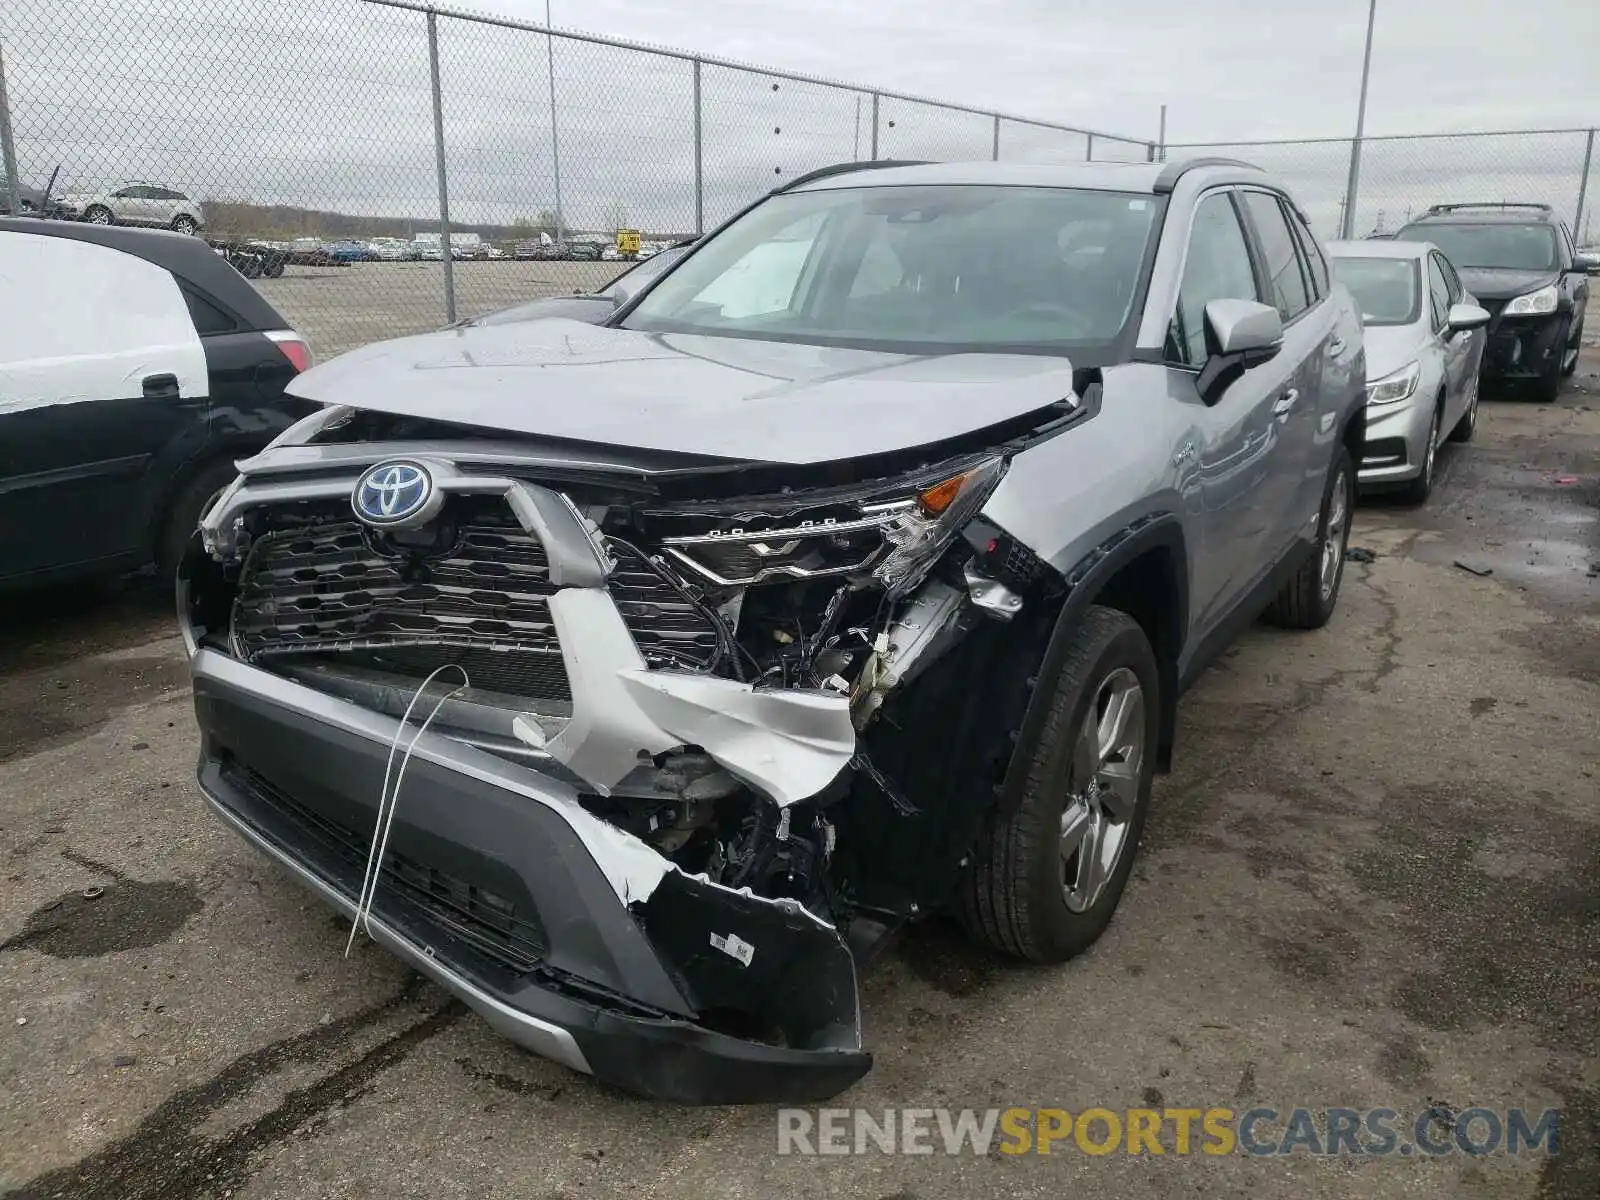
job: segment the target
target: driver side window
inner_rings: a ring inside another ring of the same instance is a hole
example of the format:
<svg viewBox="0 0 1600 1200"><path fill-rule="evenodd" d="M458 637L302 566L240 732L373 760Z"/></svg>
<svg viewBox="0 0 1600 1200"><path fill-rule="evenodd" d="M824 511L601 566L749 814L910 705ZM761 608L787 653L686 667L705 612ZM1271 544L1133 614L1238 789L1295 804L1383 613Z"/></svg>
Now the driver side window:
<svg viewBox="0 0 1600 1200"><path fill-rule="evenodd" d="M1196 208L1178 298L1166 338L1165 355L1168 361L1199 368L1208 356L1204 315L1205 304L1214 299L1259 300L1249 253L1234 205L1228 193L1217 192L1204 197Z"/></svg>

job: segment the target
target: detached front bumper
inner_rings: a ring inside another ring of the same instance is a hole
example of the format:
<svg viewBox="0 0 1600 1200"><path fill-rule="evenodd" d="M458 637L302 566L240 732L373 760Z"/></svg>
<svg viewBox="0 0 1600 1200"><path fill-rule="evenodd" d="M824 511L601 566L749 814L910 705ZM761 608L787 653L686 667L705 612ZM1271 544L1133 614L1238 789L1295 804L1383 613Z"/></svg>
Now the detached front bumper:
<svg viewBox="0 0 1600 1200"><path fill-rule="evenodd" d="M684 1103L814 1102L836 1094L870 1069L871 1056L861 1051L853 959L837 931L795 902L767 900L686 876L651 847L588 813L567 783L432 731L417 740L397 809L370 925L378 940L471 1006L506 1037L540 1054L647 1096ZM203 740L197 777L209 802L241 835L348 917L355 909L396 720L202 648L192 654L195 702Z"/></svg>

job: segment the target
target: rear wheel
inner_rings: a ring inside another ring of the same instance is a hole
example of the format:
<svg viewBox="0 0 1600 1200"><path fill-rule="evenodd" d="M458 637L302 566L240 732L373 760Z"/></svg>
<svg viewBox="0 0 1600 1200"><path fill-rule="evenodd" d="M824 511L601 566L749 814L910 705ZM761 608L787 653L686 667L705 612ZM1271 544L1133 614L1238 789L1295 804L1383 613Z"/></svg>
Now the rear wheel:
<svg viewBox="0 0 1600 1200"><path fill-rule="evenodd" d="M180 214L172 220L171 227L174 232L186 235L193 235L198 227L192 217L186 214Z"/></svg>
<svg viewBox="0 0 1600 1200"><path fill-rule="evenodd" d="M957 916L971 937L999 951L1037 962L1059 962L1079 954L1097 939L1109 923L1131 871L1147 809L1156 751L1160 708L1157 663L1142 628L1124 612L1093 605L1083 615L1057 676L1038 685L1052 688L1046 720L1031 753L1022 798L1013 813L992 813L979 839L958 897Z"/></svg>
<svg viewBox="0 0 1600 1200"><path fill-rule="evenodd" d="M1354 498L1354 466L1348 449L1341 442L1330 467L1314 550L1274 599L1266 614L1271 621L1287 628L1316 629L1326 624L1335 608L1342 576L1345 550Z"/></svg>

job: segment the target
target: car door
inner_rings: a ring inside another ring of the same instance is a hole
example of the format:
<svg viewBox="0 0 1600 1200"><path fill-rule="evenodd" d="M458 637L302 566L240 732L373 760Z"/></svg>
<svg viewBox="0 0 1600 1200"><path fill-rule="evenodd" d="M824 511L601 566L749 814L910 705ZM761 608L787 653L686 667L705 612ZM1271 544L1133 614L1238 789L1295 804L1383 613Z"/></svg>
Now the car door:
<svg viewBox="0 0 1600 1200"><path fill-rule="evenodd" d="M1459 299L1461 293L1458 279L1453 294L1450 278L1454 273L1438 251L1430 251L1427 260L1427 281L1434 334L1442 359L1446 396L1441 431L1452 430L1466 410L1469 393L1469 384L1475 368L1474 337L1482 336L1476 331L1451 331L1448 321L1449 310Z"/></svg>
<svg viewBox="0 0 1600 1200"><path fill-rule="evenodd" d="M0 231L0 309L0 575L24 577L74 565L143 555L149 549L152 523L150 471L163 446L206 418L208 380L205 353L176 280L162 267L107 246L54 235Z"/></svg>
<svg viewBox="0 0 1600 1200"><path fill-rule="evenodd" d="M126 184L110 193L110 206L117 222L142 225L147 223L148 188L135 184Z"/></svg>
<svg viewBox="0 0 1600 1200"><path fill-rule="evenodd" d="M1278 525L1272 498L1280 426L1274 408L1290 385L1293 365L1281 355L1241 373L1210 406L1201 397L1195 382L1211 351L1203 314L1207 303L1220 298L1265 302L1233 189L1216 189L1199 197L1188 232L1181 282L1165 341L1164 356L1171 369L1185 377L1175 383L1175 394L1191 409L1194 430L1175 455L1185 506L1200 536L1192 559L1192 631L1201 638L1216 628L1261 575L1267 556L1267 530Z"/></svg>
<svg viewBox="0 0 1600 1200"><path fill-rule="evenodd" d="M1240 192L1265 301L1276 306L1284 324L1284 344L1275 363L1287 382L1273 401L1271 475L1263 485L1262 500L1271 507L1262 542L1262 570L1273 568L1301 541L1313 538L1321 507L1328 453L1315 451L1326 442L1337 408L1327 381L1328 358L1338 350L1335 312L1327 282L1320 285L1292 222L1293 212L1281 193L1251 187Z"/></svg>

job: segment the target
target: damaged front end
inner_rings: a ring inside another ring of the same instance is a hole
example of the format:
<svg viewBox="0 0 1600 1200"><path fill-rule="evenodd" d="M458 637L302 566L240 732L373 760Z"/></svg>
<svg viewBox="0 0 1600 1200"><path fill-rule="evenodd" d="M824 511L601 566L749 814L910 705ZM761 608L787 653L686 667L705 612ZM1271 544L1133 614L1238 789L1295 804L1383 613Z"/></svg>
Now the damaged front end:
<svg viewBox="0 0 1600 1200"><path fill-rule="evenodd" d="M1003 446L893 465L666 469L637 460L589 461L456 429L330 408L251 461L206 515L179 584L202 737L201 784L215 808L344 912L353 912L395 749L408 756L372 912L373 934L468 1001L509 1037L572 1066L653 1096L691 1102L815 1100L837 1093L871 1066L860 1039L855 972L904 920L949 895L1004 758L1003 733L1023 698L985 683L1003 644L994 634L1060 580L979 514L1008 464ZM425 678L449 665L429 701L465 677L421 735L401 721Z"/></svg>

